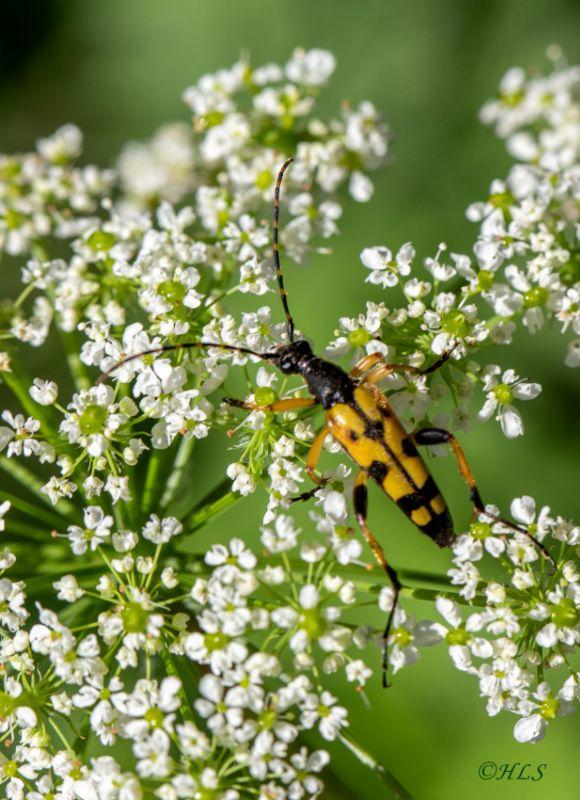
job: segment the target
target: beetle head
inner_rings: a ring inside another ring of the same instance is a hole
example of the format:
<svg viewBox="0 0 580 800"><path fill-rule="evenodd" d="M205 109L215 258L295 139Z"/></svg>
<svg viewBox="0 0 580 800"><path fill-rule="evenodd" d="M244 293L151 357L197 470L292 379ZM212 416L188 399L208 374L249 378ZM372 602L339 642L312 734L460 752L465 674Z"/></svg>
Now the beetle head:
<svg viewBox="0 0 580 800"><path fill-rule="evenodd" d="M308 341L302 339L284 345L280 345L268 358L285 374L298 374L302 372L305 364L312 355L312 348Z"/></svg>

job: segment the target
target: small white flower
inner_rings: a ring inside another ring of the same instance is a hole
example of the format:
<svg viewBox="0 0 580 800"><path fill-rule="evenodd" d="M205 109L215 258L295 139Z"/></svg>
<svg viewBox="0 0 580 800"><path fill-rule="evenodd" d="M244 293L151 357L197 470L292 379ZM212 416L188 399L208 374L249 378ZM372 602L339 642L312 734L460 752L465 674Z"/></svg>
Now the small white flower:
<svg viewBox="0 0 580 800"><path fill-rule="evenodd" d="M0 504L0 532L5 530L5 522L4 518L7 513L11 507L11 501L5 501Z"/></svg>
<svg viewBox="0 0 580 800"><path fill-rule="evenodd" d="M53 381L47 381L39 378L35 378L32 385L29 390L30 395L34 401L44 406L51 405L57 399L58 393L58 389L57 384Z"/></svg>
<svg viewBox="0 0 580 800"><path fill-rule="evenodd" d="M533 714L529 716L519 720L514 727L514 737L519 743L537 742L544 738L547 721L539 714Z"/></svg>
<svg viewBox="0 0 580 800"><path fill-rule="evenodd" d="M500 382L499 376L501 371L499 367L493 365L486 368L484 372L484 388L487 393L487 398L478 415L480 420L486 421L495 413L495 417L500 423L502 431L508 438L514 438L523 434L524 430L523 421L519 412L513 404L513 400L528 400L533 399L541 393L541 386L536 383L532 383L519 378L513 370L508 370L503 373Z"/></svg>
<svg viewBox="0 0 580 800"><path fill-rule="evenodd" d="M336 705L337 699L329 691L323 691L320 696L313 694L307 695L302 704L301 724L308 730L318 723L318 729L323 738L327 740L334 740L338 735L341 729L349 725L346 709Z"/></svg>
<svg viewBox="0 0 580 800"><path fill-rule="evenodd" d="M372 671L360 658L347 664L345 670L348 681L357 683L359 686L363 686L372 675Z"/></svg>
<svg viewBox="0 0 580 800"><path fill-rule="evenodd" d="M363 265L372 272L367 276L366 281L375 284L381 285L386 288L394 286L398 283L399 275L404 276L410 274L411 264L415 255L414 249L410 243L406 243L399 250L394 258L391 250L382 246L377 246L363 250L360 257Z"/></svg>
<svg viewBox="0 0 580 800"><path fill-rule="evenodd" d="M576 339L568 344L568 349L567 354L565 360L565 365L571 368L575 368L580 366L580 339Z"/></svg>
<svg viewBox="0 0 580 800"><path fill-rule="evenodd" d="M172 537L178 535L183 529L182 524L174 517L168 517L161 520L156 514L152 514L142 529L142 534L143 538L153 542L155 544L164 544L170 541Z"/></svg>
<svg viewBox="0 0 580 800"><path fill-rule="evenodd" d="M85 594L84 590L79 586L76 577L73 575L66 575L58 581L54 582L53 586L57 591L57 598L70 603L74 602Z"/></svg>
<svg viewBox="0 0 580 800"><path fill-rule="evenodd" d="M102 509L97 506L88 506L84 512L84 528L74 525L68 527L67 531L67 535L72 544L72 548L74 555L81 555L86 552L88 546L93 551L110 536L113 519L111 515L105 515Z"/></svg>
<svg viewBox="0 0 580 800"><path fill-rule="evenodd" d="M441 641L446 629L438 623L432 622L426 620L416 623L414 615L410 615L398 605L394 612L389 640L389 662L393 669L393 673L398 672L403 666L415 664L419 657L419 646L431 646ZM379 606L383 611L390 612L393 603L394 593L391 587L384 587L379 597Z"/></svg>
<svg viewBox="0 0 580 800"><path fill-rule="evenodd" d="M536 504L534 499L529 496L524 496L519 498L515 498L510 505L510 510L512 515L517 522L521 523L537 538L541 541L555 524L553 519L550 516L550 509L547 505L541 508L536 520Z"/></svg>
<svg viewBox="0 0 580 800"><path fill-rule="evenodd" d="M296 546L300 530L295 527L294 521L290 516L284 515L277 515L274 521L274 529L270 528L263 528L261 538L263 545L272 553L277 553L292 549Z"/></svg>
<svg viewBox="0 0 580 800"><path fill-rule="evenodd" d="M228 466L225 473L233 480L232 490L243 495L251 494L255 490L256 485L247 468L242 463L233 463Z"/></svg>
<svg viewBox="0 0 580 800"><path fill-rule="evenodd" d="M313 49L306 51L298 47L294 52L291 58L286 65L285 70L287 77L294 82L308 86L317 87L325 84L335 70L336 64L335 58L330 51L319 49Z"/></svg>
<svg viewBox="0 0 580 800"><path fill-rule="evenodd" d="M82 152L83 139L83 135L80 129L76 126L72 124L66 124L55 131L50 137L42 138L37 141L37 148L40 154L48 160L57 163L76 158Z"/></svg>

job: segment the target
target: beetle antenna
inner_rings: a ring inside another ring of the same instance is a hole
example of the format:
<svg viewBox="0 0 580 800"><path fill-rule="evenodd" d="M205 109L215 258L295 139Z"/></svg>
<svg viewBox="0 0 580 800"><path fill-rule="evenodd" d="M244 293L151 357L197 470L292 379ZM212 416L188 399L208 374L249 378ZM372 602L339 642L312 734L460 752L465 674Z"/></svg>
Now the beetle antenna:
<svg viewBox="0 0 580 800"><path fill-rule="evenodd" d="M280 169L276 180L274 196L273 233L273 242L274 262L280 295L285 313L287 322L287 331L289 342L294 342L294 322L289 309L287 298L287 293L284 287L283 276L280 262L278 237L279 229L279 200L280 190L284 174L287 169L294 159L289 157L284 163Z"/></svg>
<svg viewBox="0 0 580 800"><path fill-rule="evenodd" d="M183 349L200 348L213 348L226 350L255 356L267 360L276 356L276 353L259 353L245 347L209 342L200 341L196 342L187 342L170 345L161 346L140 352L129 356L119 361L106 371L101 374L98 379L98 383L104 382L112 373L125 364L137 359L148 355L157 354Z"/></svg>

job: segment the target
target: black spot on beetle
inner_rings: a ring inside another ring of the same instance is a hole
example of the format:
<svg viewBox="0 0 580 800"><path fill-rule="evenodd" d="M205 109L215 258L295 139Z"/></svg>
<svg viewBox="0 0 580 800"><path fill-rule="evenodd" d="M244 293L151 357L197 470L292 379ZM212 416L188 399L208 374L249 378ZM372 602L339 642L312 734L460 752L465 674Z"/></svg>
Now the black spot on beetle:
<svg viewBox="0 0 580 800"><path fill-rule="evenodd" d="M384 441L384 432L382 424L380 421L370 420L367 418L365 418L365 436L370 439L377 441Z"/></svg>
<svg viewBox="0 0 580 800"><path fill-rule="evenodd" d="M383 462L376 460L374 460L367 469L367 471L371 478L376 481L381 486L388 473L388 465Z"/></svg>
<svg viewBox="0 0 580 800"><path fill-rule="evenodd" d="M414 511L425 505L425 498L421 492L411 492L395 500L397 505L405 514L410 515L412 511Z"/></svg>
<svg viewBox="0 0 580 800"><path fill-rule="evenodd" d="M451 545L455 538L452 519L447 509L440 514L435 516L425 525L419 526L420 530L428 536L437 544L441 547L447 547Z"/></svg>
<svg viewBox="0 0 580 800"><path fill-rule="evenodd" d="M433 478L429 475L420 490L420 492L425 501L425 505L428 505L431 500L432 500L440 494L439 490Z"/></svg>

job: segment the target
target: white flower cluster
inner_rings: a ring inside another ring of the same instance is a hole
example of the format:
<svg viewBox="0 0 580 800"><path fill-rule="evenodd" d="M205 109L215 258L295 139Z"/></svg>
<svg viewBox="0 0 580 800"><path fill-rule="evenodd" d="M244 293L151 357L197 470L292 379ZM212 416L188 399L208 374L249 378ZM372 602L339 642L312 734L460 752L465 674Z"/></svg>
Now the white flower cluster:
<svg viewBox="0 0 580 800"><path fill-rule="evenodd" d="M494 280L489 288L489 301L495 312L506 322L520 319L531 334L542 328L546 319L555 319L564 334L568 329L578 336L580 332L580 107L579 99L580 68L575 66L556 69L548 76L536 75L529 77L519 68L511 69L502 79L499 99L487 103L481 111L482 121L495 127L496 133L506 140L507 150L517 161L505 179L493 181L487 201L470 206L467 217L481 224L475 252L483 269L495 273L503 267L504 281ZM571 367L580 366L580 340L574 339L569 346L565 364Z"/></svg>
<svg viewBox="0 0 580 800"><path fill-rule="evenodd" d="M96 375L123 358L166 343L202 336L212 341L263 347L281 339L266 306L236 322L222 305L235 292L264 296L274 279L270 218L275 175L289 153L296 159L283 193L289 220L281 226L281 247L297 261L337 232L346 193L362 203L373 195L368 172L385 163L389 132L370 103L342 107L337 119L315 117L316 98L336 68L333 55L323 50L296 50L286 65L254 68L244 61L214 75L206 75L183 95L193 114L193 127L179 123L163 126L148 144L129 143L113 171L74 165L82 150L82 134L69 124L38 144L36 153L1 158L0 167L0 248L9 258L24 257L22 294L2 309L2 337L43 347L53 325L61 330L75 390L71 397L53 380L26 377L24 365L2 352L0 362L3 381L25 413L4 409L0 426L0 464L33 493L34 503L14 501L6 546L0 552L0 623L4 631L1 644L0 736L7 749L0 765L0 784L12 800L44 796L131 800L143 797L283 800L320 795L328 752L304 747L300 732L316 728L323 741L338 738L348 724L346 711L324 687L323 674L340 670L361 689L372 670L348 652L357 646L354 626L340 618L355 602L355 584L334 574L335 553L344 566L362 550L350 533L337 538L327 513L316 518L329 541L299 545L291 519L278 516L262 536L273 557L264 568L239 539L211 549L205 558L184 556L175 543L185 526L165 511L178 494L181 472L193 445L224 415L209 398L228 377L222 350L190 354L189 359L149 358L124 365L111 382L95 384ZM271 471L281 489L293 464L292 439L279 441L280 460ZM58 471L42 483L23 460L57 465ZM34 589L38 547L49 547L41 590ZM169 480L162 492L162 457L177 438L179 454L171 453ZM132 758L116 758L118 739L128 740ZM288 559L292 556L307 574L300 586ZM10 501L0 505L0 526L3 531ZM59 239L58 258L51 257L54 239ZM193 578L187 564L207 576ZM88 740L99 743L98 757Z"/></svg>
<svg viewBox="0 0 580 800"><path fill-rule="evenodd" d="M391 660L395 670L418 659L420 647L446 642L454 667L475 677L490 717L507 710L521 717L514 727L514 737L521 742L534 742L543 738L547 725L557 717L577 710L580 699L580 671L575 663L580 639L580 573L578 567L580 528L559 516L553 517L546 506L537 513L534 499L526 495L511 503L512 517L526 530L558 556L556 570L550 567L527 536L513 531L494 519L498 510L492 506L487 507L490 517L483 513L453 545L454 567L448 572L452 585L461 587L457 595L439 595L434 604L445 622L422 622L417 624L400 609L395 612ZM390 609L391 589L384 589L381 606ZM465 618L461 612L461 605L472 606Z"/></svg>
<svg viewBox="0 0 580 800"><path fill-rule="evenodd" d="M296 159L285 186L285 201L291 218L280 233L287 252L296 260L303 260L318 240L335 235L342 210L341 190L344 183L355 200L367 201L373 192L367 173L385 162L389 133L371 103L363 102L356 110L344 105L338 118L323 120L314 116L317 96L334 71L334 58L325 51L296 51L285 67L270 64L254 69L244 60L214 75L206 75L183 95L193 114L193 134L186 125L174 124L162 128L148 145L130 144L122 154L116 171L101 172L94 167L76 168L72 162L81 152L82 136L74 126L66 126L38 144L38 153L4 158L0 165L0 252L32 256L22 271L26 290L13 306L10 330L14 336L38 346L45 340L53 313L60 328L71 332L83 321L88 338L101 344L125 326L126 298L131 294L148 316L152 329L165 337L199 331L217 310L214 305L228 290L264 295L273 277L271 242L264 216L270 217L273 188L279 166L289 153ZM70 241L70 258L49 259L46 246L52 235ZM33 292L38 292L31 317L23 316L23 302ZM86 355L87 363L96 363L94 349Z"/></svg>
<svg viewBox="0 0 580 800"><path fill-rule="evenodd" d="M546 75L527 76L522 69L510 69L500 85L500 99L488 102L480 113L483 121L494 126L498 135L506 139L509 152L517 160L504 180L493 180L487 200L469 205L466 217L481 224L472 255L450 252L443 243L434 257L423 259L427 276L414 269L415 251L411 243L404 243L396 253L384 245L364 249L360 259L369 271L367 282L387 288L400 286L404 294L405 304L394 307L383 302L368 302L366 312L354 318L342 318L327 353L337 356L360 352L382 351L391 361L426 367L437 356L452 351L444 380L431 383L420 377L404 383L399 374L383 385L398 391L391 398L396 410L415 425L438 416L438 423L454 429L468 428L473 394L477 389L485 395L478 417L481 421L495 416L507 438L523 435L524 425L516 402L536 398L542 387L494 364L481 365L471 358L490 344L510 345L519 325L534 335L549 321L558 326L563 334L580 334L580 67L561 67ZM580 366L580 338L569 342L565 363L571 367ZM452 413L434 405L452 397Z"/></svg>
<svg viewBox="0 0 580 800"><path fill-rule="evenodd" d="M12 800L64 799L103 800L197 797L209 800L299 800L322 793L321 772L330 760L324 742L335 740L374 763L348 730L347 710L325 685L330 672L361 694L379 659L376 648L365 659L365 645L378 642L394 597L385 574L370 570L360 538L350 525L351 465L337 461L312 503L308 535L301 534L287 511L293 498L306 489L305 458L316 429L313 409L275 415L263 407L303 393L249 353L223 350L222 344L264 352L285 340L278 297L266 305L263 297L276 287L269 218L276 173L289 154L295 159L283 186L280 237L284 256L300 261L336 233L346 194L365 202L373 192L368 172L385 163L389 133L371 103L343 107L336 119L315 117L317 96L334 71L334 57L323 50L295 51L287 64L254 68L245 61L201 79L184 94L194 125L167 124L147 144L129 144L112 172L74 165L83 144L77 128L66 126L38 144L37 152L0 160L0 247L10 259L22 258L23 292L2 308L0 373L11 403L0 414L0 468L22 486L23 495L0 503L0 626L0 741L5 747L0 779ZM520 161L503 185L495 184L488 202L470 207L469 216L482 222L473 257L439 250L424 262L428 275L414 276L414 246L366 248L360 256L372 285L403 293L403 303L370 302L358 318L342 318L326 353L336 358L380 352L397 366L382 385L409 429L428 419L451 429L468 428L473 391L481 391L480 420L496 417L508 438L524 433L518 402L538 397L540 385L496 364L480 364L474 357L490 343L509 344L519 321L532 333L549 317L578 332L578 71L564 68L546 79L506 78L501 99L484 110ZM572 708L578 699L578 677L572 660L578 645L578 528L544 510L534 520L531 498L513 504L512 513L529 535L515 533L483 515L455 544L448 593L417 589L417 597L432 599L446 621L416 620L399 604L388 643L391 674L418 659L420 647L446 640L456 667L477 676L490 714L505 709L520 716L514 735L523 742L538 739L548 721ZM268 492L259 553L248 549L237 529L204 553L194 551L192 535L223 510L258 489ZM239 451L221 482L200 501L190 467L196 442L221 426ZM41 348L56 326L71 382L28 377L20 342ZM262 408L241 416L221 401L230 373L247 379L248 399ZM505 569L502 583L480 571L483 555ZM552 573L529 537L544 540L556 564ZM411 372L449 355L440 371L426 375ZM403 575L402 601L415 592L412 575ZM247 309L235 316L227 303L236 293ZM304 747L304 731L320 740L321 750ZM200 341L210 344L160 352L145 352ZM462 621L457 604L477 604ZM358 609L374 605L373 626Z"/></svg>
<svg viewBox="0 0 580 800"><path fill-rule="evenodd" d="M86 220L97 212L100 199L108 193L113 182L113 171L104 171L92 166L82 168L73 166L82 149L83 139L81 131L75 125L65 125L48 138L39 139L35 153L11 156L0 155L0 251L13 255L24 255L33 251L35 243L53 236L60 238L69 238L86 225Z"/></svg>
<svg viewBox="0 0 580 800"><path fill-rule="evenodd" d="M78 187L82 176L102 174L93 168L77 169L70 162L80 154L82 137L69 125L38 145L38 154L9 158L0 176L5 222L18 246L6 243L8 253L33 255L21 271L25 289L7 312L9 335L38 347L44 343L53 320L65 333L81 333L78 390L64 410L56 401L57 386L30 390L36 403L55 406L63 420L44 430L33 416L29 421L5 411L6 426L0 427L0 445L8 454L36 455L42 463L57 458L52 442L56 432L75 449L57 453L61 476L53 476L43 488L53 503L82 489L88 498L108 493L116 502L131 495L123 469L136 463L149 448L166 449L176 440L205 438L217 408L207 397L225 381L228 370L221 351L191 354L187 364L176 365L171 358L130 362L114 375L115 380L132 384L132 397L116 398L112 386L91 387L84 365L107 370L120 359L186 336L256 348L280 340L280 329L271 325L268 307L245 314L240 325L220 305L233 292L265 295L274 280L271 235L263 216L271 216L274 179L288 152L296 158L283 192L290 219L280 230L286 253L301 261L318 241L336 234L343 203L343 184L358 201L369 199L373 186L365 173L385 162L389 133L370 103L341 108L340 117L326 121L313 116L317 96L335 69L334 56L323 50L296 50L284 68L273 64L254 69L246 62L202 79L183 94L193 113L193 132L180 124L163 127L149 145L130 145L120 158L117 172L110 171L91 183L100 190L81 202ZM51 224L31 232L20 199L49 213ZM49 234L70 241L70 258L48 258ZM59 190L46 186L47 174L60 179ZM154 421L150 432L142 433L142 419ZM34 295L32 314L26 317L23 309ZM81 480L77 468L83 461L85 475ZM31 435L24 438L22 425L29 427Z"/></svg>
<svg viewBox="0 0 580 800"><path fill-rule="evenodd" d="M12 740L13 754L0 765L0 775L9 798L36 798L29 791L31 781L57 797L106 798L114 780L118 798L140 798L153 788L156 797L194 796L205 791L225 800L258 796L262 799L316 797L324 787L318 775L330 759L324 748L311 752L298 742L301 731L316 729L324 741L335 740L348 725L347 711L324 686L324 674L344 670L346 679L361 689L373 671L349 652L367 643L370 633L341 619L357 602L356 584L336 574L336 553L344 564L360 552L360 545L347 548L333 536L304 542L290 517L280 516L261 536L269 557L262 564L240 538L214 547L194 562L194 574L173 568L178 551L174 547L184 528L176 518L150 515L139 533L118 527L98 506L85 507L82 525L71 524L57 539L67 540L74 554L83 557L85 568L77 574L66 574L53 583L57 599L69 605L58 613L38 603L36 613L29 612L23 581L0 578L3 688L0 692L0 734ZM69 745L78 729L81 741L92 735L105 747L113 747L121 738L131 742L135 771L124 771L112 754L86 760ZM92 597L102 609L93 621L85 622L86 601ZM330 530L327 513L315 516L319 531ZM5 552L1 571L15 564ZM329 496L327 504L333 511L338 499ZM89 552L99 560L86 560Z"/></svg>

